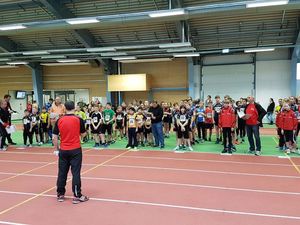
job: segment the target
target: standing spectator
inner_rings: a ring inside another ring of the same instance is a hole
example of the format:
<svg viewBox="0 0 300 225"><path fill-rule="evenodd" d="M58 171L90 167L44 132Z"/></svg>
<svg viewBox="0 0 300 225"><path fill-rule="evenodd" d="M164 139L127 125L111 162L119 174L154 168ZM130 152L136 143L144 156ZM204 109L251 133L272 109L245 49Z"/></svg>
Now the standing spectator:
<svg viewBox="0 0 300 225"><path fill-rule="evenodd" d="M11 117L12 113L16 112L12 109L10 102L11 96L9 95L5 95L4 97L4 101L8 102L7 103L7 105L6 109L9 113L9 124L11 127ZM15 145L17 144L13 142L11 138L11 134L8 134L7 137L8 143L11 145Z"/></svg>
<svg viewBox="0 0 300 225"><path fill-rule="evenodd" d="M270 98L270 102L267 109L267 118L269 121L271 126L272 124L273 126L274 120L273 116L275 107L275 103L273 99L274 98Z"/></svg>
<svg viewBox="0 0 300 225"><path fill-rule="evenodd" d="M1 137L0 150L6 151L7 145L6 146L5 142L8 134L5 128L9 127L9 113L7 109L7 102L3 100L1 100L0 105L0 129Z"/></svg>
<svg viewBox="0 0 300 225"><path fill-rule="evenodd" d="M205 106L209 105L208 104L213 102L212 99L211 95L208 95L206 100L205 101Z"/></svg>
<svg viewBox="0 0 300 225"><path fill-rule="evenodd" d="M160 147L162 150L164 147L164 142L163 129L162 122L163 114L163 110L157 101L153 101L152 104L152 106L150 107L148 112L152 114L152 132L155 140L155 144L154 147Z"/></svg>
<svg viewBox="0 0 300 225"><path fill-rule="evenodd" d="M30 101L28 101L26 107L27 111L30 113L32 113L32 105Z"/></svg>
<svg viewBox="0 0 300 225"><path fill-rule="evenodd" d="M56 97L55 100L52 105L49 111L50 115L50 116L51 129L49 129L49 137L52 137L52 129L53 129L55 124L57 120L65 114L66 110L64 105L62 104L61 99L60 97Z"/></svg>
<svg viewBox="0 0 300 225"><path fill-rule="evenodd" d="M77 102L77 106L79 106L82 111L83 109L87 104L83 102L83 100L84 99L80 98L78 104Z"/></svg>
<svg viewBox="0 0 300 225"><path fill-rule="evenodd" d="M80 118L74 115L74 111L75 105L73 101L66 101L66 115L57 120L54 127L53 136L53 142L55 147L55 151L59 149L59 160L58 165L59 169L57 183L57 199L59 202L63 202L65 198L64 196L66 191L65 187L69 170L71 166L71 171L73 176L72 185L72 190L74 194L73 204L77 204L81 202L85 202L89 200L89 198L81 193L81 176L80 176L82 164L82 149L80 143L80 135L82 138L86 135L84 121ZM60 147L58 144L58 135L60 135Z"/></svg>
<svg viewBox="0 0 300 225"><path fill-rule="evenodd" d="M259 127L263 127L262 120L263 118L266 114L266 112L260 104L256 103L254 97L249 95L247 99L249 103L246 107L245 109L246 115L245 114L244 118L246 121L246 127L248 139L250 146L250 153L255 153L255 155L259 156L261 152L261 142L260 138ZM255 148L253 136L255 137L256 145L256 150L255 152Z"/></svg>
<svg viewBox="0 0 300 225"><path fill-rule="evenodd" d="M216 101L214 105L213 106L213 115L215 116L213 116L215 124L216 136L216 144L218 144L222 141L221 136L221 135L219 127L219 115L221 111L222 107L222 105L221 100L219 95L218 95L216 96L215 97L215 101Z"/></svg>
<svg viewBox="0 0 300 225"><path fill-rule="evenodd" d="M53 99L51 97L48 102L48 104L47 102L45 106L47 113L49 111L53 103Z"/></svg>

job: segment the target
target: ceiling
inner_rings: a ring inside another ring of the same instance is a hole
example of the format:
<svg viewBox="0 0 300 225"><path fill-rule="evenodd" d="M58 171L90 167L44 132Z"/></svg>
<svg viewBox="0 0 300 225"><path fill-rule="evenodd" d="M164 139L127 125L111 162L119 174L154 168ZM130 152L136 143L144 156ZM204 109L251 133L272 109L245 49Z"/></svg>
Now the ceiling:
<svg viewBox="0 0 300 225"><path fill-rule="evenodd" d="M1 0L0 5L0 25L27 23L34 27L30 29L16 31L0 32L0 65L3 57L15 60L25 59L34 62L44 61L38 57L22 56L19 52L41 50L72 49L72 54L65 53L69 58L92 59L102 60L101 54L94 54L86 53L85 48L120 46L149 45L158 45L164 43L175 43L185 41L189 41L196 52L203 54L216 53L228 48L234 51L240 51L246 48L277 46L282 47L293 47L297 42L299 31L300 0L290 0L289 5L251 9L238 6L243 1L195 0L75 0L62 0L58 1L46 0ZM161 10L169 10L171 1L171 8L185 8L192 12L197 8L198 12L185 17L146 19L142 16L139 20L139 13ZM72 27L60 24L62 20L70 18L87 17L97 17L105 19L103 23ZM165 57L170 55L156 46L140 50L128 50L128 55L136 55L142 57ZM127 14L126 20L118 19L117 14ZM38 22L36 29L34 22ZM106 23L105 18L110 18ZM79 48L79 52L73 51Z"/></svg>

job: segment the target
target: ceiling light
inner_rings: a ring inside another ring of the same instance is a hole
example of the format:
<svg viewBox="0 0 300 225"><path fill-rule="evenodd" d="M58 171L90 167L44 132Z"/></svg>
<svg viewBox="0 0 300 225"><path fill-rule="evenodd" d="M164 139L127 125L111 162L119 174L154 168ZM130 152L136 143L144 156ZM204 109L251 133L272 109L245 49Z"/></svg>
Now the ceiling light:
<svg viewBox="0 0 300 225"><path fill-rule="evenodd" d="M8 65L24 65L28 64L28 62L22 61L16 61L14 62L7 62Z"/></svg>
<svg viewBox="0 0 300 225"><path fill-rule="evenodd" d="M42 66L68 66L73 65L71 66L83 65L87 65L90 63L86 62L77 62L73 63L41 63Z"/></svg>
<svg viewBox="0 0 300 225"><path fill-rule="evenodd" d="M71 63L80 62L80 60L76 59L59 59L61 60L56 60L57 62L62 63Z"/></svg>
<svg viewBox="0 0 300 225"><path fill-rule="evenodd" d="M119 61L124 60L133 60L137 58L134 56L128 56L126 57L115 57L111 59Z"/></svg>
<svg viewBox="0 0 300 225"><path fill-rule="evenodd" d="M18 68L18 66L10 65L0 65L0 69L3 68Z"/></svg>
<svg viewBox="0 0 300 225"><path fill-rule="evenodd" d="M116 49L112 47L100 47L98 48L87 48L87 52L107 52L116 51Z"/></svg>
<svg viewBox="0 0 300 225"><path fill-rule="evenodd" d="M247 53L262 52L274 51L276 49L274 48L258 48L254 49L245 49L244 52Z"/></svg>
<svg viewBox="0 0 300 225"><path fill-rule="evenodd" d="M167 49L167 52L171 53L178 52L182 52L195 51L196 49L192 47L188 48L177 48Z"/></svg>
<svg viewBox="0 0 300 225"><path fill-rule="evenodd" d="M273 6L284 5L288 4L289 0L280 0L276 1L277 0L273 1L266 1L260 2L262 1L256 1L248 3L246 5L247 8L265 7L269 6Z"/></svg>
<svg viewBox="0 0 300 225"><path fill-rule="evenodd" d="M172 59L170 58L154 58L150 59L143 59L127 60L123 60L120 62L125 63L136 63L151 62L161 62L172 61Z"/></svg>
<svg viewBox="0 0 300 225"><path fill-rule="evenodd" d="M230 50L228 49L223 49L222 52L224 54L226 54L230 52Z"/></svg>
<svg viewBox="0 0 300 225"><path fill-rule="evenodd" d="M186 47L190 47L191 45L191 43L189 42L182 42L180 43L175 43L161 44L160 43L159 48L171 48Z"/></svg>
<svg viewBox="0 0 300 225"><path fill-rule="evenodd" d="M28 28L26 26L22 25L6 25L4 26L0 26L0 31L1 31L16 30Z"/></svg>
<svg viewBox="0 0 300 225"><path fill-rule="evenodd" d="M198 53L182 53L180 54L175 54L172 56L177 57L197 57L201 55Z"/></svg>
<svg viewBox="0 0 300 225"><path fill-rule="evenodd" d="M184 9L175 9L171 10L162 10L155 12L149 13L149 17L155 18L160 17L175 16L180 15L184 15L185 13Z"/></svg>
<svg viewBox="0 0 300 225"><path fill-rule="evenodd" d="M9 59L7 58L0 58L0 62L9 61Z"/></svg>
<svg viewBox="0 0 300 225"><path fill-rule="evenodd" d="M41 56L41 59L63 59L67 57L63 55L47 55L45 56Z"/></svg>
<svg viewBox="0 0 300 225"><path fill-rule="evenodd" d="M42 55L51 54L47 51L26 51L28 52L24 52L21 54L26 55Z"/></svg>
<svg viewBox="0 0 300 225"><path fill-rule="evenodd" d="M109 53L101 53L101 56L105 57L120 56L125 56L128 54L124 52L111 52Z"/></svg>
<svg viewBox="0 0 300 225"><path fill-rule="evenodd" d="M69 24L74 25L85 24L96 23L101 22L98 19L94 18L83 18L79 19L68 19L65 21Z"/></svg>

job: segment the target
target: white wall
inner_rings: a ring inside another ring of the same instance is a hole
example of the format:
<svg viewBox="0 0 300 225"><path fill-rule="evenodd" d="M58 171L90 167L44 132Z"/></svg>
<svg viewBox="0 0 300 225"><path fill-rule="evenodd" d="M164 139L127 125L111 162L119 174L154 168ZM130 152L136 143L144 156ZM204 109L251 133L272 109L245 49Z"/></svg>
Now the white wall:
<svg viewBox="0 0 300 225"><path fill-rule="evenodd" d="M274 60L270 61L257 61L257 74L256 97L257 101L261 103L264 108L266 109L269 103L269 98L273 98L277 104L278 99L286 97L291 95L290 85L291 73L291 64L290 60Z"/></svg>

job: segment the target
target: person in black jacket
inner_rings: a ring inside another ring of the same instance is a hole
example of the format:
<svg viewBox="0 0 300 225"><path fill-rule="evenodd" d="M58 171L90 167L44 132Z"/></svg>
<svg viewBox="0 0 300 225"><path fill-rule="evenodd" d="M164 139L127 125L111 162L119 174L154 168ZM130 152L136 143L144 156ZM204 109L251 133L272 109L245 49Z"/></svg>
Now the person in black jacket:
<svg viewBox="0 0 300 225"><path fill-rule="evenodd" d="M8 134L6 130L10 125L9 124L9 119L10 115L8 110L7 109L7 102L5 100L1 100L0 105L0 131L1 135L0 146L0 150L6 151L7 146L5 142L7 138Z"/></svg>
<svg viewBox="0 0 300 225"><path fill-rule="evenodd" d="M153 147L160 147L162 150L164 147L164 139L162 122L163 114L163 110L161 106L156 102L158 101L154 101L153 100L152 105L149 109L148 113L150 113L152 118L152 131L155 141L155 146Z"/></svg>
<svg viewBox="0 0 300 225"><path fill-rule="evenodd" d="M246 121L246 125L248 140L250 145L249 149L250 153L255 153L255 155L260 155L261 151L261 142L260 138L259 127L263 127L262 119L266 114L266 112L260 104L256 103L254 97L250 95L247 99L247 100L249 104L246 106L245 111L245 116L243 117ZM255 144L254 146L254 142L253 135L255 138ZM255 150L255 146L256 144L256 148Z"/></svg>
<svg viewBox="0 0 300 225"><path fill-rule="evenodd" d="M273 117L275 106L275 104L273 98L270 98L270 102L267 109L267 118L269 121L271 126L272 124L273 126L274 121L274 117Z"/></svg>

